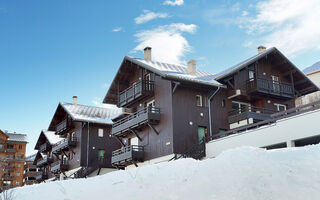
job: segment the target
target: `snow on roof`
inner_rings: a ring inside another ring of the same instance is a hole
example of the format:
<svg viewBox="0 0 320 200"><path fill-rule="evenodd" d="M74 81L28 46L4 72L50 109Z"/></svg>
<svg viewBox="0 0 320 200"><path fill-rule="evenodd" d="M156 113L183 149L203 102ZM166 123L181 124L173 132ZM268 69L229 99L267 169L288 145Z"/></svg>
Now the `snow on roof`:
<svg viewBox="0 0 320 200"><path fill-rule="evenodd" d="M126 56L125 58L138 65L142 66L151 71L165 77L176 79L180 79L180 80L193 82L219 87L223 87L223 84L220 83L214 79L214 75L215 74L196 69L196 74L195 76L188 74L188 71L187 66L180 65L176 64L171 64L154 61L148 61L143 59L128 57L130 56Z"/></svg>
<svg viewBox="0 0 320 200"><path fill-rule="evenodd" d="M250 63L255 61L257 60L276 49L277 48L274 47L270 48L247 59L225 70L215 75L214 78L217 80L225 77L246 66Z"/></svg>
<svg viewBox="0 0 320 200"><path fill-rule="evenodd" d="M58 134L57 136L54 131L52 131L42 130L43 133L51 145L55 144L60 141L64 139L65 138L60 138Z"/></svg>
<svg viewBox="0 0 320 200"><path fill-rule="evenodd" d="M318 62L317 62L311 66L306 68L307 69L305 69L302 71L306 74L309 74L320 71L320 61Z"/></svg>
<svg viewBox="0 0 320 200"><path fill-rule="evenodd" d="M16 142L21 142L26 143L28 142L27 135L25 134L7 133L4 133L9 137L7 141Z"/></svg>
<svg viewBox="0 0 320 200"><path fill-rule="evenodd" d="M122 113L122 109L116 108L107 108L101 107L91 106L76 104L61 102L60 103L60 104L64 109L72 118L73 120L78 121L90 122L94 123L105 124L113 124L112 119L121 114Z"/></svg>
<svg viewBox="0 0 320 200"><path fill-rule="evenodd" d="M27 156L25 160L28 161L34 161L34 159L35 159L37 154L35 152L35 154L28 156Z"/></svg>

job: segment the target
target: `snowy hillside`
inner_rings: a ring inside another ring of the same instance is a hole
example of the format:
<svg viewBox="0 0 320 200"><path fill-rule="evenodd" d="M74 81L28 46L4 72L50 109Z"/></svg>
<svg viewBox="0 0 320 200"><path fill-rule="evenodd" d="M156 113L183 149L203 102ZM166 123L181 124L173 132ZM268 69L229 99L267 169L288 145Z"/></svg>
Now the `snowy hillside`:
<svg viewBox="0 0 320 200"><path fill-rule="evenodd" d="M47 183L21 188L15 190L15 200L22 200L104 200L108 199L113 200L121 200L125 199L134 200L176 200L180 199L189 200L204 200L208 199L227 200L257 200L261 199L266 200L284 199L305 200L320 199L320 145L316 145L300 148L266 151L262 149L246 147L239 148L222 153L219 157L202 161L197 161L189 159L178 160L178 161L147 166L126 171L119 171L102 176L93 178L63 181L57 182Z"/></svg>

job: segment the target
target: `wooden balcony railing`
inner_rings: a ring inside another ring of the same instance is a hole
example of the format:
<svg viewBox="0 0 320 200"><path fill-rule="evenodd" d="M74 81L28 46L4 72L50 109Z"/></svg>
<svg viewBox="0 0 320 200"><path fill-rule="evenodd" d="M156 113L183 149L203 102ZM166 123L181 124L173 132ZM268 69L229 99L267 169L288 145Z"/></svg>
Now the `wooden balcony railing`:
<svg viewBox="0 0 320 200"><path fill-rule="evenodd" d="M42 171L38 172L37 172L35 176L35 179L38 181L42 181L48 179L48 172Z"/></svg>
<svg viewBox="0 0 320 200"><path fill-rule="evenodd" d="M119 93L118 102L118 107L123 107L140 99L154 94L154 82L152 81L142 80L144 81L140 81L121 92Z"/></svg>
<svg viewBox="0 0 320 200"><path fill-rule="evenodd" d="M3 174L2 177L3 180L6 181L12 181L14 178L14 176L10 174Z"/></svg>
<svg viewBox="0 0 320 200"><path fill-rule="evenodd" d="M66 138L53 145L52 150L53 153L61 153L61 151L66 150L67 150L71 147L75 147L77 144L77 139L76 137L72 137L70 140L70 138Z"/></svg>
<svg viewBox="0 0 320 200"><path fill-rule="evenodd" d="M1 147L0 150L0 152L5 152L12 153L16 153L17 151L17 149L13 148L9 148Z"/></svg>
<svg viewBox="0 0 320 200"><path fill-rule="evenodd" d="M57 125L56 126L56 134L58 135L62 135L67 131L73 128L72 124L72 120L68 118L66 119L65 119L62 121Z"/></svg>
<svg viewBox="0 0 320 200"><path fill-rule="evenodd" d="M244 106L239 109L233 110L228 113L228 120L230 124L233 123L238 122L243 120L252 118L254 121L255 122L264 120L269 119L271 114L278 112L278 111L270 109L260 107L250 106Z"/></svg>
<svg viewBox="0 0 320 200"><path fill-rule="evenodd" d="M68 162L67 160L60 160L56 162L55 161L52 165L51 163L51 167L50 171L54 173L56 172L63 171L67 171L69 167Z"/></svg>
<svg viewBox="0 0 320 200"><path fill-rule="evenodd" d="M39 151L42 152L48 152L46 151L50 150L50 144L46 143L45 143L41 145L40 144Z"/></svg>
<svg viewBox="0 0 320 200"><path fill-rule="evenodd" d="M127 116L121 119L120 119L113 124L111 134L114 135L119 136L123 136L128 133L131 129L140 128L148 124L148 123L154 125L159 123L160 121L160 110L159 108L151 107L147 107L133 114Z"/></svg>
<svg viewBox="0 0 320 200"><path fill-rule="evenodd" d="M112 165L116 166L118 165L122 165L126 166L127 165L132 164L132 162L143 162L144 160L144 148L143 146L131 145L130 146L122 147L122 148L112 152L112 156L111 161Z"/></svg>
<svg viewBox="0 0 320 200"><path fill-rule="evenodd" d="M53 158L51 156L47 156L43 158L42 158L37 161L37 167L41 167L45 165L47 165L53 162Z"/></svg>
<svg viewBox="0 0 320 200"><path fill-rule="evenodd" d="M248 80L246 83L246 87L247 93L258 93L267 94L279 97L288 98L293 98L294 96L294 90L292 86L292 84L288 83L273 81L272 79L268 79L259 77Z"/></svg>

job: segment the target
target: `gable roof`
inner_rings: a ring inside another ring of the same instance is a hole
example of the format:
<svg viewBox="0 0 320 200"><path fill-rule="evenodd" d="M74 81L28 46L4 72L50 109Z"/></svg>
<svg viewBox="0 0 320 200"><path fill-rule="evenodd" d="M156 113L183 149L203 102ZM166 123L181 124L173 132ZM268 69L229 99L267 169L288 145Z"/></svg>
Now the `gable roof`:
<svg viewBox="0 0 320 200"><path fill-rule="evenodd" d="M313 65L304 69L303 72L308 75L309 74L315 73L316 72L320 72L320 61L313 64Z"/></svg>
<svg viewBox="0 0 320 200"><path fill-rule="evenodd" d="M28 161L32 161L33 162L34 161L37 154L36 152L35 154L28 156L27 156L25 160Z"/></svg>
<svg viewBox="0 0 320 200"><path fill-rule="evenodd" d="M60 138L58 134L57 136L54 131L48 131L44 129L43 129L40 134L34 149L38 150L40 146L40 145L45 143L45 141L49 141L47 142L51 145L53 145L60 141L64 139L65 138Z"/></svg>
<svg viewBox="0 0 320 200"><path fill-rule="evenodd" d="M101 107L91 106L76 104L60 102L60 104L64 109L72 118L75 121L91 122L92 123L107 124L111 125L113 124L112 119L122 113L122 109L114 108L107 108Z"/></svg>
<svg viewBox="0 0 320 200"><path fill-rule="evenodd" d="M28 139L26 134L22 134L10 133L6 133L6 134L8 137L7 141L10 142L26 143L28 143Z"/></svg>
<svg viewBox="0 0 320 200"><path fill-rule="evenodd" d="M170 64L161 62L153 61L148 61L143 59L128 57L130 56L126 56L125 59L130 61L155 73L163 77L185 81L194 82L200 84L208 85L218 87L223 87L223 84L220 83L214 79L214 75L215 74L196 69L196 75L192 75L188 74L188 71L187 66L175 64Z"/></svg>
<svg viewBox="0 0 320 200"><path fill-rule="evenodd" d="M245 67L255 62L261 58L265 57L269 53L274 51L277 50L275 47L271 47L273 48L270 48L249 58L231 67L226 69L219 73L215 74L214 78L217 80L219 80L228 76Z"/></svg>
<svg viewBox="0 0 320 200"><path fill-rule="evenodd" d="M285 56L276 48L272 47L260 53L256 54L256 55L241 62L215 75L215 80L221 81L223 79L250 65L265 57L276 56L284 61L283 63L286 64L286 69L284 69L288 72L292 71L294 79L295 80L300 80L298 81L294 81L294 85L295 89L299 92L299 96L305 95L316 91L320 90L302 71L298 68Z"/></svg>

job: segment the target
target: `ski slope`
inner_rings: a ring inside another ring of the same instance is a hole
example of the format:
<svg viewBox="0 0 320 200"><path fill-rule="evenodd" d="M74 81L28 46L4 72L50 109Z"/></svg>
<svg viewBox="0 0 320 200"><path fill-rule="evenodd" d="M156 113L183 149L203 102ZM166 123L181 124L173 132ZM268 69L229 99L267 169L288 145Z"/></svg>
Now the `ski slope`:
<svg viewBox="0 0 320 200"><path fill-rule="evenodd" d="M314 145L305 147L284 149L268 151L262 149L250 147L242 147L221 153L218 157L201 161L197 161L190 159L184 159L136 168L125 171L117 171L101 176L85 179L80 179L68 180L57 182L45 183L14 189L15 200L122 200L126 199L133 200L210 200L273 200L277 199L282 200L290 199L299 200L315 200L320 198L320 145Z"/></svg>

